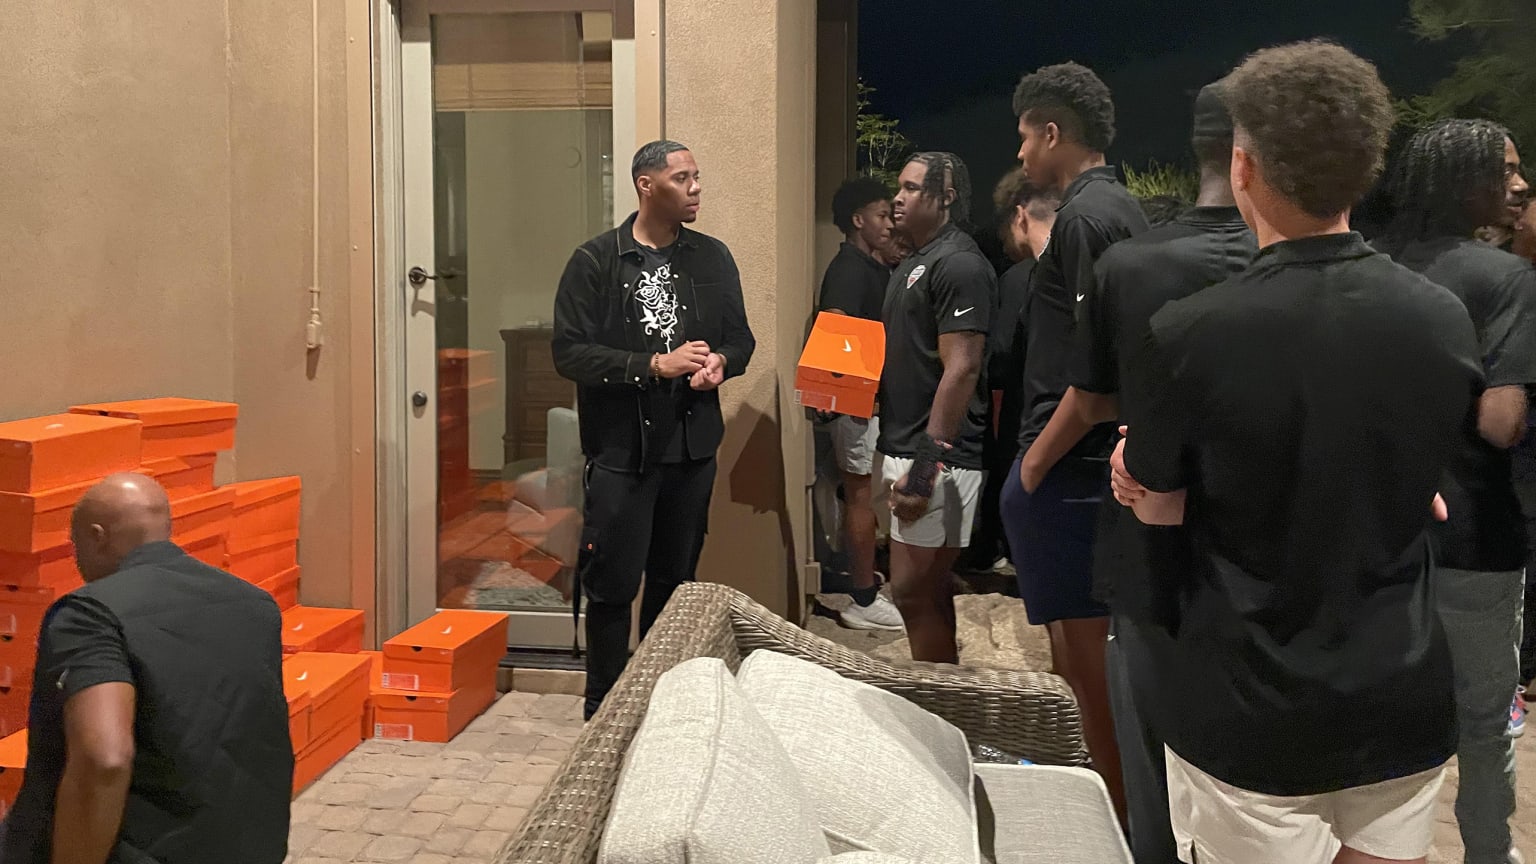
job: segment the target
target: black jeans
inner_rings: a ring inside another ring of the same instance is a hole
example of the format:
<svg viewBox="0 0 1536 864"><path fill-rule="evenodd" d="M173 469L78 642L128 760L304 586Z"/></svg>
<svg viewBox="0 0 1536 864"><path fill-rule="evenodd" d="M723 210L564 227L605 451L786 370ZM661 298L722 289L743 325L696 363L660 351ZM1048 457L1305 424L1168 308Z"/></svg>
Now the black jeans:
<svg viewBox="0 0 1536 864"><path fill-rule="evenodd" d="M1128 836L1136 864L1179 864L1171 825L1163 741L1152 729L1137 705L1133 678L1135 665L1148 662L1146 645L1137 626L1120 616L1112 615L1110 637L1107 647L1107 674L1117 740L1121 754L1123 779L1127 805Z"/></svg>
<svg viewBox="0 0 1536 864"><path fill-rule="evenodd" d="M1519 649L1520 669L1520 682L1526 685L1536 678L1536 480L1517 479L1514 484L1526 524L1528 551L1525 573L1525 584L1523 622L1523 631Z"/></svg>
<svg viewBox="0 0 1536 864"><path fill-rule="evenodd" d="M707 460L659 465L638 474L613 471L588 463L585 485L585 520L577 567L578 591L587 596L587 667L585 715L590 720L627 665L633 603L645 578L640 620L640 635L643 639L679 585L692 580L707 530L709 505L717 466L713 457Z"/></svg>

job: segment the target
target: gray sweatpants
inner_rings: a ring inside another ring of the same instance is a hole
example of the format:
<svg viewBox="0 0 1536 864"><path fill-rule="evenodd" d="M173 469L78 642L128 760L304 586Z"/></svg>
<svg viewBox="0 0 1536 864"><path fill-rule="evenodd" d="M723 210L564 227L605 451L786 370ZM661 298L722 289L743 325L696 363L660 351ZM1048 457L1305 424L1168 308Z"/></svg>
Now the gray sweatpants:
<svg viewBox="0 0 1536 864"><path fill-rule="evenodd" d="M1508 731L1511 703L1519 678L1518 647L1522 633L1524 572L1480 572L1440 568L1434 582L1437 609L1451 648L1459 729L1458 751L1459 786L1455 810L1466 852L1465 864L1509 864L1512 841L1509 820L1516 808L1514 741Z"/></svg>

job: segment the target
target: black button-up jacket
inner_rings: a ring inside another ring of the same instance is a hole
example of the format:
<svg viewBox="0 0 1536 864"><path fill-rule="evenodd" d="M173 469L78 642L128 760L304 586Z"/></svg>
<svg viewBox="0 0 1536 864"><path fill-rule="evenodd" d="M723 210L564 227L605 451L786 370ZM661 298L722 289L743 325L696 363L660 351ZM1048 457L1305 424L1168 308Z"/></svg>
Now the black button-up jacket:
<svg viewBox="0 0 1536 864"><path fill-rule="evenodd" d="M578 411L583 454L591 461L611 470L636 471L655 465L672 430L666 427L673 417L684 418L688 456L697 460L714 455L724 434L718 391L697 391L650 379L652 354L634 291L643 262L632 233L635 215L575 249L559 284L554 307L553 359L560 374L578 384ZM701 340L726 359L725 372L727 379L743 374L756 347L746 316L739 273L730 252L721 241L683 227L672 262L680 314L687 316L684 331L688 340Z"/></svg>

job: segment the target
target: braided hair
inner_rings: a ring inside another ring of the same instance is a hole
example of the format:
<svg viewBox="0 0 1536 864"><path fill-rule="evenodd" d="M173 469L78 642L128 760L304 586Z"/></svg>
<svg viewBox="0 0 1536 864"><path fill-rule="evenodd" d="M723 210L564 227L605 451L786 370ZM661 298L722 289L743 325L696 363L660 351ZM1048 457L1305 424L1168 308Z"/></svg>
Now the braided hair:
<svg viewBox="0 0 1536 864"><path fill-rule="evenodd" d="M1510 133L1501 125L1485 120L1454 119L1439 121L1421 130L1405 145L1389 182L1389 195L1395 214L1384 236L1385 245L1395 246L1442 237L1472 238L1478 229L1492 222L1505 196L1505 142Z"/></svg>
<svg viewBox="0 0 1536 864"><path fill-rule="evenodd" d="M938 201L941 210L947 209L950 221L963 229L969 228L972 189L968 170L964 162L956 154L940 151L927 151L914 154L907 162L923 164L926 170L921 196ZM947 187L955 191L955 200L946 206L945 194Z"/></svg>

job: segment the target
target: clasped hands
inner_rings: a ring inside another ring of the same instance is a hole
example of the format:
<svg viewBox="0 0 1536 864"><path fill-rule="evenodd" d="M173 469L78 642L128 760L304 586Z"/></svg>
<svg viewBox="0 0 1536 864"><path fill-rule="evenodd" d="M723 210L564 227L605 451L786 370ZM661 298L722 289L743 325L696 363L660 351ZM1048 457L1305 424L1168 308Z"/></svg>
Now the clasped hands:
<svg viewBox="0 0 1536 864"><path fill-rule="evenodd" d="M652 368L657 377L671 379L688 376L691 388L698 391L713 390L722 384L725 379L726 360L721 354L711 352L707 342L695 340L685 343L669 353L654 355Z"/></svg>

